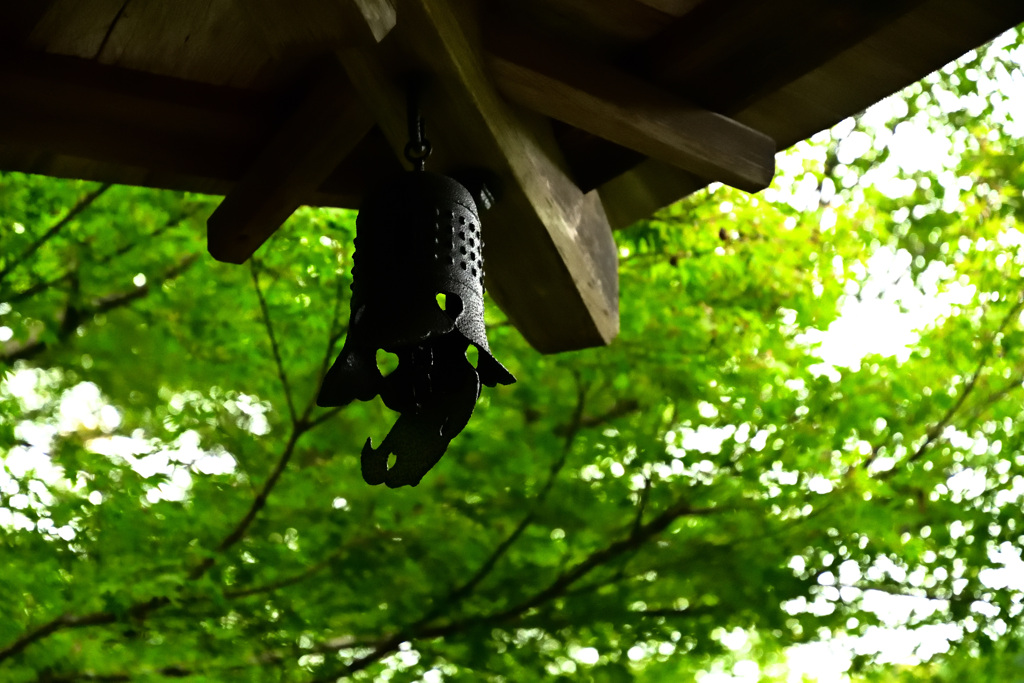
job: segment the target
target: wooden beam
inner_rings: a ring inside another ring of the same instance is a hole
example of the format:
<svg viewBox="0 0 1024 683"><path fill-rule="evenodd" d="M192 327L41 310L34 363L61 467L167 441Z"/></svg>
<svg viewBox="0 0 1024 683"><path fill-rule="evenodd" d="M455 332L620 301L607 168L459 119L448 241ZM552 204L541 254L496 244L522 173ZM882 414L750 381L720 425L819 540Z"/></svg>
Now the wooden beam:
<svg viewBox="0 0 1024 683"><path fill-rule="evenodd" d="M245 160L249 144L270 133L280 113L273 98L236 89L216 87L101 65L84 59L17 52L0 52L0 145L178 172L230 178Z"/></svg>
<svg viewBox="0 0 1024 683"><path fill-rule="evenodd" d="M215 194L228 194L286 119L286 113L296 100L291 89L273 95L196 83L123 69L77 58L0 50L0 169ZM325 182L301 202L308 204L356 208L365 186L400 169L380 135L369 135Z"/></svg>
<svg viewBox="0 0 1024 683"><path fill-rule="evenodd" d="M680 17L693 10L694 7L709 0L635 0L638 2L658 10L666 14L676 17Z"/></svg>
<svg viewBox="0 0 1024 683"><path fill-rule="evenodd" d="M560 148L565 157L574 182L585 192L595 189L642 162L648 157L643 154L600 138L600 137L558 121L553 121L553 128Z"/></svg>
<svg viewBox="0 0 1024 683"><path fill-rule="evenodd" d="M317 190L373 126L374 121L337 66L327 65L300 105L273 137L239 182L208 219L208 250L217 260L238 263L244 263L302 203Z"/></svg>
<svg viewBox="0 0 1024 683"><path fill-rule="evenodd" d="M336 62L330 58L299 106L268 143L240 181L208 219L208 249L215 259L235 263L245 262L308 197L312 195L344 160L374 125L374 120ZM255 0L247 10L250 23L259 30L275 53L286 51L294 42L353 47L370 47L384 39L395 25L396 15L390 0L350 0L340 3L299 0L286 8L276 1Z"/></svg>
<svg viewBox="0 0 1024 683"><path fill-rule="evenodd" d="M726 117L694 106L660 88L643 82L621 70L580 57L518 31L501 31L487 36L488 62L500 90L509 99L530 109L692 173L755 193L769 184L774 174L775 143L770 137Z"/></svg>
<svg viewBox="0 0 1024 683"><path fill-rule="evenodd" d="M1008 3L1003 0L926 0L910 2L915 8L880 26L870 23L858 24L860 31L875 26L869 35L860 35L852 47L847 38L832 36L841 49L838 53L817 52L815 63L799 64L780 58L780 82L775 82L753 102L742 90L749 86L728 78L724 72L708 72L712 89L703 96L714 96L717 87L732 118L771 135L782 149L831 126L920 78L1024 20L1024 3ZM685 173L673 178L663 162L647 160L599 189L610 216L614 216L617 228L630 219L639 220L697 190ZM713 36L710 23L702 29L667 34L659 40L660 49L670 50L676 44L675 56L648 57L651 68L661 62L667 82L677 82L697 64L721 64L728 47L712 38L705 42L698 40L706 33ZM696 21L705 11L718 15L738 5L755 10L764 4L747 0L706 0L680 22ZM757 22L746 22L737 30L758 32ZM722 84L735 91L726 99ZM643 60L633 60L631 66L639 69ZM692 88L696 98L702 86Z"/></svg>
<svg viewBox="0 0 1024 683"><path fill-rule="evenodd" d="M456 11L451 0L399 0L396 4L398 21L394 32L376 50L356 49L342 53L344 67L399 156L406 142L404 80L411 70L426 75L423 106L427 133L434 150L427 169L443 173L478 167L498 174L502 195L496 208L482 217L488 290L528 341L542 352L555 352L609 343L618 331L617 253L607 219L596 193L583 194L569 177L547 120L509 106L495 91L472 31L476 24L464 5Z"/></svg>
<svg viewBox="0 0 1024 683"><path fill-rule="evenodd" d="M759 0L718 0L701 4L627 60L631 68L670 89L690 93L694 100L743 121L751 104L842 52L917 4L922 0L896 0L891 3L864 3L857 0L788 0L770 5ZM599 189L615 228L624 227L700 188L716 178L706 175L703 183L690 174L669 167L658 159L651 159L633 167L623 166L621 176L604 182ZM798 138L758 118L755 125L773 136L781 149L806 136L806 126ZM798 119L805 115L809 102L792 102L788 118ZM844 88L828 87L817 94L816 99Z"/></svg>

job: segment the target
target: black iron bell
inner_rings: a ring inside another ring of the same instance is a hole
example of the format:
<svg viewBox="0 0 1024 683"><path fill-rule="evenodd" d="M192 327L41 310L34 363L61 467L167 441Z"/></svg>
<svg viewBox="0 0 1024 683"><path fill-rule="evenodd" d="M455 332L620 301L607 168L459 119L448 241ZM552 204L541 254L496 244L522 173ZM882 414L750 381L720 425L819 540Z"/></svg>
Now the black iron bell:
<svg viewBox="0 0 1024 683"><path fill-rule="evenodd" d="M408 172L365 198L357 219L350 322L343 350L325 377L317 402L322 406L339 406L379 395L386 406L402 415L376 450L368 438L361 459L363 477L369 484L414 485L440 460L450 442L468 423L482 385L512 384L516 379L490 354L484 324L482 241L477 207L468 189L453 179L423 170ZM379 348L399 358L397 369L385 376L379 371L375 357ZM466 357L470 344L479 351L476 368ZM390 455L396 456L393 466L388 466Z"/></svg>

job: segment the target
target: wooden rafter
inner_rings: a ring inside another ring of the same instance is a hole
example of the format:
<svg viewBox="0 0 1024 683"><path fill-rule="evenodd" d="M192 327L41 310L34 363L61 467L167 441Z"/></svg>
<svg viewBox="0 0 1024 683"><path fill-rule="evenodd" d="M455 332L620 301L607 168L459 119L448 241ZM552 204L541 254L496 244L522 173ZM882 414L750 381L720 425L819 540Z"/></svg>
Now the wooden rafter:
<svg viewBox="0 0 1024 683"><path fill-rule="evenodd" d="M0 93L0 144L6 169L217 194L229 194L267 145L267 141L285 125L295 100L290 91L277 95L213 86L123 69L78 59L16 51L0 51L0 78L5 86ZM317 189L301 199L303 204L356 208L366 184L400 170L379 134L369 134Z"/></svg>
<svg viewBox="0 0 1024 683"><path fill-rule="evenodd" d="M489 64L499 89L509 99L533 110L605 139L695 174L752 192L764 189L774 176L775 143L770 137L717 113L697 107L662 89L644 82L613 66L594 62L538 40L521 31L500 30L488 35Z"/></svg>
<svg viewBox="0 0 1024 683"><path fill-rule="evenodd" d="M218 260L242 264L274 233L281 224L319 188L370 130L375 123L338 68L325 65L325 70L297 109L272 137L269 143L249 167L245 174L208 219L208 245L210 253Z"/></svg>
<svg viewBox="0 0 1024 683"><path fill-rule="evenodd" d="M697 101L719 102L735 120L772 135L781 150L809 136L809 132L828 128L961 55L963 44L981 44L1024 19L1024 3L995 0L973 0L969 3L946 0L904 0L891 6L888 21L860 20L842 40L820 46L823 36L814 36L815 47L806 54L776 54L780 64L772 82L757 88L758 96L752 100L747 82L727 79L728 73L714 70L716 60L726 59L728 43L713 22L696 31L681 28L688 22L701 21L702 13L683 17L675 29L633 59L635 69L660 65L656 77L668 86L695 93ZM712 178L702 178L695 184L693 175L650 158L598 187L614 226L623 227L649 215L707 184ZM682 78L678 69L687 70L687 59L702 59L733 95L715 94L708 75L700 74L701 83L691 87L673 79ZM735 31L761 32L757 21L731 28L734 41L744 44ZM717 18L727 4L707 1L698 7ZM687 45L684 35L708 36L702 45ZM754 0L730 0L730 6L762 5ZM694 51L688 58L681 53Z"/></svg>
<svg viewBox="0 0 1024 683"><path fill-rule="evenodd" d="M279 115L272 100L257 93L211 86L105 66L73 58L9 51L0 53L0 80L4 84L0 97L0 144L15 149L25 149L143 167L158 167L166 171L216 178L230 177L238 172L247 154L249 144L268 135Z"/></svg>
<svg viewBox="0 0 1024 683"><path fill-rule="evenodd" d="M219 260L237 263L245 262L301 204L319 188L372 128L374 120L333 59L329 59L321 66L321 72L300 105L280 128L208 220L208 242L210 253ZM257 0L248 8L258 16L250 19L270 43L276 37L280 42L276 49L285 49L296 34L304 40L316 35L336 47L372 47L385 38L396 24L394 6L386 0L353 0L343 3L325 5L302 0L302 5L322 13L297 11L295 6L284 7L280 3Z"/></svg>
<svg viewBox="0 0 1024 683"><path fill-rule="evenodd" d="M427 119L427 132L435 150L428 167L441 172L483 168L498 175L501 197L498 209L483 216L488 289L531 344L540 351L553 352L607 343L618 331L617 257L610 227L597 194L585 194L571 181L546 119L510 108L498 94L486 70L481 51L465 28L468 22L456 12L449 0L400 0L396 4L399 19L394 34L376 50L350 49L340 55L352 81L399 155L407 142L404 81L414 71L426 76L424 109Z"/></svg>

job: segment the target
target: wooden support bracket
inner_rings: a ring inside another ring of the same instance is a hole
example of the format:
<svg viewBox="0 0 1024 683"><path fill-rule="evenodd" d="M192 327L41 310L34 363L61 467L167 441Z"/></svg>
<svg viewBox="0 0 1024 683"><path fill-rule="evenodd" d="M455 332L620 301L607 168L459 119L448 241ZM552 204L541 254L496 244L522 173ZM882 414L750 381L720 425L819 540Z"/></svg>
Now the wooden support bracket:
<svg viewBox="0 0 1024 683"><path fill-rule="evenodd" d="M235 263L244 263L301 204L319 188L322 183L372 127L373 120L336 65L327 69L315 83L303 102L265 148L232 191L227 195L208 220L208 250L217 260Z"/></svg>
<svg viewBox="0 0 1024 683"><path fill-rule="evenodd" d="M397 24L390 36L377 47L346 49L339 54L346 71L399 156L407 142L404 83L411 72L426 77L422 106L433 151L427 169L447 174L469 168L485 169L499 176L501 197L495 209L482 217L488 290L527 340L541 352L555 352L606 344L618 333L617 253L607 218L596 192L584 194L570 179L547 119L509 106L498 94L486 69L476 36L469 4L454 8L452 0L396 0Z"/></svg>
<svg viewBox="0 0 1024 683"><path fill-rule="evenodd" d="M208 219L208 249L215 259L236 263L245 262L301 204L316 191L374 125L373 119L335 61L329 59L303 101L250 167L243 178ZM306 40L322 31L326 38L352 46L371 46L384 39L395 25L395 7L387 0L350 0L337 6L325 5L335 11L320 16L314 10L323 11L323 6L306 3L283 12L280 3L253 2L251 21L266 29L266 35L285 41L276 49L285 49L290 38Z"/></svg>
<svg viewBox="0 0 1024 683"><path fill-rule="evenodd" d="M613 229L623 229L640 220L647 218L655 211L708 185L709 180L654 159L648 159L626 173L622 174L600 186L599 191ZM666 197L674 198L666 201Z"/></svg>
<svg viewBox="0 0 1024 683"><path fill-rule="evenodd" d="M751 192L766 188L774 174L775 143L770 137L727 117L692 105L661 88L644 82L614 67L582 58L523 32L504 28L488 33L486 42L490 66L501 92L509 99L530 109L694 174Z"/></svg>

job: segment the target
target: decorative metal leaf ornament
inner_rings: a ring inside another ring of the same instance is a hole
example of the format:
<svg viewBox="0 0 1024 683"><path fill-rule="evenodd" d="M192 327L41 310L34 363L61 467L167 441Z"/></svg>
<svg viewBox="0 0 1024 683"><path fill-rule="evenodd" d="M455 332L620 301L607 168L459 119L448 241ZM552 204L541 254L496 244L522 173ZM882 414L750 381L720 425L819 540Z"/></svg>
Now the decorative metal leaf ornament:
<svg viewBox="0 0 1024 683"><path fill-rule="evenodd" d="M407 156L418 167L366 196L357 218L350 321L347 337L341 353L325 377L317 402L320 406L339 406L379 395L387 407L400 413L399 419L376 450L368 438L361 455L362 474L367 483L391 486L415 485L439 461L453 438L468 424L482 385L512 384L516 379L491 355L484 326L482 242L478 212L470 192L453 179L423 170L423 160L430 150L422 138L422 121L417 121L418 149L407 149ZM399 357L398 368L384 377L378 368L375 356L380 348ZM478 350L477 368L466 357L470 344Z"/></svg>

